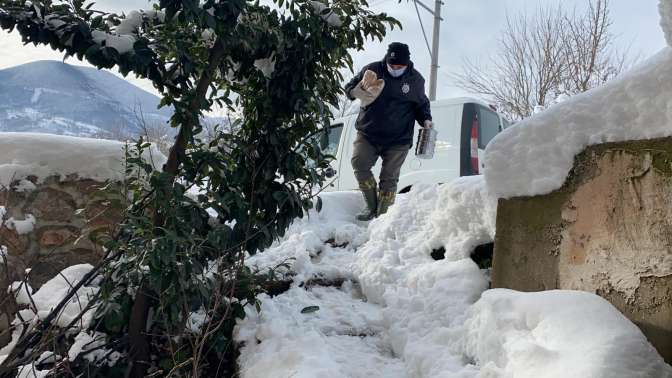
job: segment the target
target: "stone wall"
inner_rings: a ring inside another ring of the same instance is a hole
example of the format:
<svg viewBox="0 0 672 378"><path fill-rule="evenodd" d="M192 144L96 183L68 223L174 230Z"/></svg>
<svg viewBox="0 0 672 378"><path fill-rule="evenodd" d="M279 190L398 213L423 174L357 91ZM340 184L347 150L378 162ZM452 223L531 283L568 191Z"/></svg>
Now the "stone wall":
<svg viewBox="0 0 672 378"><path fill-rule="evenodd" d="M66 267L81 263L97 263L103 255L102 248L93 241L102 233L109 233L121 219L121 210L114 207L110 199L113 188L106 191L101 190L106 184L87 179L80 179L75 176L69 176L62 179L58 176L53 176L39 182L35 177L14 181L9 188L0 188L0 206L4 206L6 210L0 231L0 244L7 247L6 264L0 260L0 346L7 338L6 330L15 310L15 305L11 296L7 294L6 289L12 282L22 280L26 275L26 269L31 268L27 277L32 288L36 289ZM24 234L16 231L21 227L13 226L12 219L19 222L32 216L36 219L32 231Z"/></svg>
<svg viewBox="0 0 672 378"><path fill-rule="evenodd" d="M654 140L607 144L590 147L576 157L574 167L563 187L548 195L500 200L498 208L497 226L491 286L526 291L565 289L589 291L604 297L637 325L668 362L672 361L672 137Z"/></svg>

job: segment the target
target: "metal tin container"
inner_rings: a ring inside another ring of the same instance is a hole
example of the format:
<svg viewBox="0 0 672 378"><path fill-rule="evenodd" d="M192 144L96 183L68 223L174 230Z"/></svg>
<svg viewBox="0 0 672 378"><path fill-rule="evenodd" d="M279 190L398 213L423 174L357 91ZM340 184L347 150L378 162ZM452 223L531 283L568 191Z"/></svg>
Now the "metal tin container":
<svg viewBox="0 0 672 378"><path fill-rule="evenodd" d="M437 135L437 131L433 128L421 128L418 136L418 140L416 145L415 154L417 158L424 159L433 159Z"/></svg>

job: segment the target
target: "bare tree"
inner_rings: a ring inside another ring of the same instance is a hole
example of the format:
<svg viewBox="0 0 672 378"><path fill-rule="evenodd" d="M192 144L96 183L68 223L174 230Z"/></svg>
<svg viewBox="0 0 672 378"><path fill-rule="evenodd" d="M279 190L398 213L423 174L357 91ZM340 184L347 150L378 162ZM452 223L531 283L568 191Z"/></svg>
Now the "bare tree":
<svg viewBox="0 0 672 378"><path fill-rule="evenodd" d="M147 117L140 103L136 102L133 107L132 111L135 122L120 119L115 122L104 129L91 135L92 138L112 140L125 142L136 138L141 135L148 141L155 144L162 153L167 154L174 141L177 131L171 127L166 119L158 119L155 117Z"/></svg>
<svg viewBox="0 0 672 378"><path fill-rule="evenodd" d="M564 78L564 85L569 92L579 93L601 85L619 74L624 68L626 61L626 54L620 53L613 48L614 36L609 32L612 22L610 17L609 0L598 0L589 2L589 7L586 13L578 16L575 11L567 18L564 42L566 54L567 73Z"/></svg>
<svg viewBox="0 0 672 378"><path fill-rule="evenodd" d="M501 112L514 121L528 117L534 112L535 106L547 106L560 95L573 95L601 85L619 74L625 66L625 55L614 48L614 37L610 30L609 0L590 0L588 10L581 15L575 10L568 12L560 6L556 8L539 8L533 16L522 14L512 17L507 16L506 25L500 38L500 48L487 65L466 61L464 72L454 76L457 86L468 91L483 95L496 104Z"/></svg>
<svg viewBox="0 0 672 378"><path fill-rule="evenodd" d="M146 140L156 145L159 150L167 156L170 148L174 142L175 137L177 133L166 120L159 120L155 119L148 121L146 118L141 106L137 105L133 112L137 122L141 128L141 135L145 137Z"/></svg>

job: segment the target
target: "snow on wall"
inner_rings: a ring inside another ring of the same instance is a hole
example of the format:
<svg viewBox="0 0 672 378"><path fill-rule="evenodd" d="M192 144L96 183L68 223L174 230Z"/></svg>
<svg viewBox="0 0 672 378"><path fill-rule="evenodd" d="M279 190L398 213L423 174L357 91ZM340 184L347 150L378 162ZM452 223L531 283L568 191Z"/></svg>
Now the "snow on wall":
<svg viewBox="0 0 672 378"><path fill-rule="evenodd" d="M90 178L98 181L113 180L120 180L124 179L123 158L124 143L115 141L82 138L44 134L24 133L0 133L0 185L8 186L10 181L17 180L33 175L41 179L54 175L66 176L72 174L76 174L81 178ZM155 167L161 167L166 158L154 145L146 158L154 162Z"/></svg>
<svg viewBox="0 0 672 378"><path fill-rule="evenodd" d="M6 227L11 230L15 230L19 235L23 235L33 232L35 224L37 220L32 214L27 214L26 219L22 220L17 220L12 217L8 219L5 223ZM0 218L0 225L2 225L2 221Z"/></svg>
<svg viewBox="0 0 672 378"><path fill-rule="evenodd" d="M672 86L667 84L672 80L672 48L668 47L631 71L603 86L575 96L506 130L492 140L486 149L485 164L485 175L489 191L500 198L546 194L561 187L573 164L574 157L588 146L603 143L656 138L672 135ZM669 12L672 1L664 0L661 4L661 11Z"/></svg>
<svg viewBox="0 0 672 378"><path fill-rule="evenodd" d="M660 0L659 6L659 10L661 15L661 26L665 35L668 45L672 46L672 0Z"/></svg>

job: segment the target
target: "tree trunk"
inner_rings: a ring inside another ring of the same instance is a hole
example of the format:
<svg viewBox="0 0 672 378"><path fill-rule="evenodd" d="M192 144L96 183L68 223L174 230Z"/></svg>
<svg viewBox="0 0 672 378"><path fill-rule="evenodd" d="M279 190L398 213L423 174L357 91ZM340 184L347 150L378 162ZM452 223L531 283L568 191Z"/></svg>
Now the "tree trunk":
<svg viewBox="0 0 672 378"><path fill-rule="evenodd" d="M193 116L187 123L182 124L174 144L170 150L167 162L163 165L163 171L174 177L178 174L178 169L184 158L187 142L187 137L196 126L201 108L201 104L205 103L207 91L213 80L213 74L217 69L223 58L224 53L220 38L216 42L210 53L207 67L202 73L195 91L195 95L189 105L189 110ZM129 346L131 377L144 378L150 363L150 348L148 337L144 333L147 323L149 310L152 303L152 293L144 282L137 292L131 312L129 322ZM154 225L157 229L163 225L165 220L157 207L154 214Z"/></svg>

